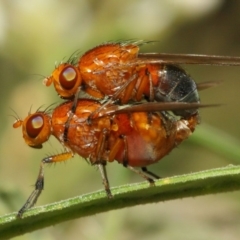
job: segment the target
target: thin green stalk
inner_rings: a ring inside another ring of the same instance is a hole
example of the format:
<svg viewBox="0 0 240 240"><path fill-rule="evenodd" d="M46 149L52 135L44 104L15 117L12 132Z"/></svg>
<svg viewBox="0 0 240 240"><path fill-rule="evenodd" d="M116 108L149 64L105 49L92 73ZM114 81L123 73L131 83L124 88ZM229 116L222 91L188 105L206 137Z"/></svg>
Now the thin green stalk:
<svg viewBox="0 0 240 240"><path fill-rule="evenodd" d="M191 197L209 194L232 191L240 189L240 167L234 166L227 166L229 167L215 169L189 174L166 178L156 181L155 187L149 187L149 184L145 182L138 184L125 185L111 189L114 196L114 199L107 199L104 191L100 191L85 195L80 196L62 201L28 210L21 219L16 219L16 212L0 217L0 239L7 239L26 233L62 222L73 219L122 208L143 204L152 203L180 198Z"/></svg>

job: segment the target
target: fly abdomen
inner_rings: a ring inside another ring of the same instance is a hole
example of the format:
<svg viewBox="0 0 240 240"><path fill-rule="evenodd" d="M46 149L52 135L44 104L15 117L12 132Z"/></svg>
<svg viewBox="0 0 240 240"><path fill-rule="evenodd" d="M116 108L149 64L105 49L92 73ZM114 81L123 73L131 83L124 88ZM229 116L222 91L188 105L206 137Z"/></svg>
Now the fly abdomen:
<svg viewBox="0 0 240 240"><path fill-rule="evenodd" d="M196 84L192 78L181 68L175 65L165 65L159 72L159 80L158 85L154 87L154 98L156 101L167 102L182 102L193 103L191 102L199 103L200 101L198 93ZM180 116L184 117L192 115L196 113L197 109L189 109L187 110L177 110L173 111L174 114Z"/></svg>

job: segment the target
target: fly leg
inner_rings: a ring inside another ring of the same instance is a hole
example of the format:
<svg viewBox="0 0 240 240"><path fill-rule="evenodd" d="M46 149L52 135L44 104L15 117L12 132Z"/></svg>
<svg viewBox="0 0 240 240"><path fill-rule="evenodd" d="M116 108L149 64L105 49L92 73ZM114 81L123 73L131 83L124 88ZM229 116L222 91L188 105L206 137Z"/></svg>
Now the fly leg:
<svg viewBox="0 0 240 240"><path fill-rule="evenodd" d="M102 159L105 151L107 138L108 131L107 129L103 129L100 135L98 140L98 144L96 150L96 159L90 159L90 160L92 164L96 164L100 172L102 179L103 184L108 198L112 198L113 197L110 189L109 181L107 176L106 165L106 161Z"/></svg>
<svg viewBox="0 0 240 240"><path fill-rule="evenodd" d="M18 212L17 217L20 218L21 218L24 212L28 209L35 205L41 193L44 188L44 165L47 164L51 163L55 163L68 160L69 159L73 156L71 152L67 152L47 157L41 160L40 168L36 183L35 184L35 188L34 190L29 197L26 202L23 206Z"/></svg>
<svg viewBox="0 0 240 240"><path fill-rule="evenodd" d="M104 104L88 116L88 121L91 122L91 120L99 116L99 113L107 106L114 103L115 101L119 99L120 94L125 90L125 92L124 96L120 100L122 104L127 103L131 97L132 93L133 90L136 84L137 78L136 74L134 74L131 78L122 85L119 90L114 93L113 96L108 99L107 100Z"/></svg>
<svg viewBox="0 0 240 240"><path fill-rule="evenodd" d="M76 110L77 104L78 99L81 88L82 87L78 87L77 90L76 94L74 96L73 103L71 108L69 112L67 113L69 114L67 122L65 124L64 132L63 134L63 138L64 142L67 142L68 129L69 129L70 122Z"/></svg>
<svg viewBox="0 0 240 240"><path fill-rule="evenodd" d="M149 182L150 186L154 186L155 185L154 183L154 179L150 177L143 171L137 169L133 167L128 165L124 165L124 167L126 167L139 175L143 178L147 180Z"/></svg>
<svg viewBox="0 0 240 240"><path fill-rule="evenodd" d="M142 167L142 169L141 167L142 171L155 178L155 179L159 179L162 178L148 170L147 167Z"/></svg>
<svg viewBox="0 0 240 240"><path fill-rule="evenodd" d="M104 185L107 196L109 199L113 197L111 192L109 183L106 170L106 164L99 163L101 164L97 164L97 166L100 172L102 178L103 184Z"/></svg>
<svg viewBox="0 0 240 240"><path fill-rule="evenodd" d="M152 77L148 69L144 70L141 71L145 71L141 74L140 72L140 75L144 75L141 78L140 83L137 90L136 97L136 101L141 101L142 97L146 87L149 85L149 101L152 102L154 101L154 95L153 82Z"/></svg>
<svg viewBox="0 0 240 240"><path fill-rule="evenodd" d="M44 162L42 161L41 163L39 172L36 183L35 184L35 189L31 194L24 205L23 206L18 212L17 217L20 218L21 218L24 212L28 209L32 207L37 201L37 200L41 193L44 187L44 177L43 168Z"/></svg>
<svg viewBox="0 0 240 240"><path fill-rule="evenodd" d="M125 90L125 92L123 98L121 99L121 103L123 104L128 102L131 97L132 93L133 90L136 84L137 78L137 74L134 74L131 78L122 85L113 95L110 99L109 101L113 101L109 103L111 103L119 99L120 94Z"/></svg>

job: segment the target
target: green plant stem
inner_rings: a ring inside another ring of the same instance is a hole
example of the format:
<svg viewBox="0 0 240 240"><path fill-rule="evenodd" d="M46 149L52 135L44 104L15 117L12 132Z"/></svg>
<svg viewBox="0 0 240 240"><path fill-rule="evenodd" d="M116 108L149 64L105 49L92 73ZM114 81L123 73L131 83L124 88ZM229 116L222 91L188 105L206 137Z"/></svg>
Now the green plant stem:
<svg viewBox="0 0 240 240"><path fill-rule="evenodd" d="M149 184L145 182L137 184L126 185L114 188L112 190L114 197L113 199L107 199L104 191L100 191L47 205L31 209L24 213L23 218L21 219L16 218L16 213L13 213L0 217L0 239L6 239L59 223L65 221L117 209L143 204L152 203L180 198L191 197L209 194L232 191L240 189L240 167L234 166L228 166L228 167L209 170L190 174L161 179L156 182L155 187L149 187Z"/></svg>

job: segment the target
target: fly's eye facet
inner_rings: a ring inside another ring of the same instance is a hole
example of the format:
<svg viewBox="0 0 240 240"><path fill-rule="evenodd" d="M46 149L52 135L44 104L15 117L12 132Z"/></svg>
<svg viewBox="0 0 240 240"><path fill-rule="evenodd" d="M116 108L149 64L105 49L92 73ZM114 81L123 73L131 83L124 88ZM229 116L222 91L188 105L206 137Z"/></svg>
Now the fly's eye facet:
<svg viewBox="0 0 240 240"><path fill-rule="evenodd" d="M64 68L61 73L59 77L59 80L60 84L63 88L68 90L73 88L75 85L77 81L77 76L78 78L76 70L73 67L69 66L65 68Z"/></svg>
<svg viewBox="0 0 240 240"><path fill-rule="evenodd" d="M44 125L44 123L43 119L41 115L34 115L32 116L28 119L28 120L26 124L26 131L29 137L34 138L36 138L40 133Z"/></svg>

